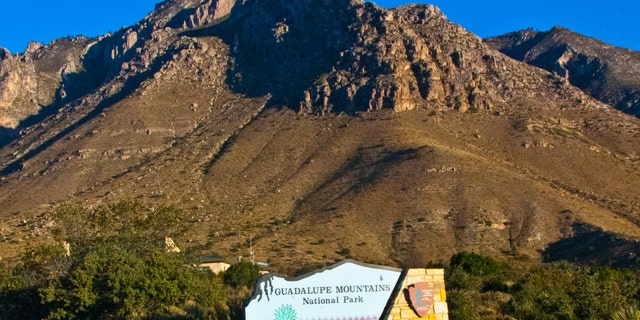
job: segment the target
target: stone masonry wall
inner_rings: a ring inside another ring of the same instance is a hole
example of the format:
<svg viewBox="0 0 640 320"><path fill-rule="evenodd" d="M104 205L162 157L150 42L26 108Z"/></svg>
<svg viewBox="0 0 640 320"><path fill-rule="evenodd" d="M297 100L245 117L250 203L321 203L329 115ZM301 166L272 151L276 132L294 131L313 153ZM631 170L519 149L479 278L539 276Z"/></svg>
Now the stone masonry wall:
<svg viewBox="0 0 640 320"><path fill-rule="evenodd" d="M416 319L439 320L449 320L448 311L448 306L446 300L444 273L444 269L409 269L402 284L401 290L396 296L394 304L387 317L382 319L393 320L412 320ZM427 282L433 290L433 303L427 313L424 317L420 317L413 308L409 296L408 289L412 284Z"/></svg>

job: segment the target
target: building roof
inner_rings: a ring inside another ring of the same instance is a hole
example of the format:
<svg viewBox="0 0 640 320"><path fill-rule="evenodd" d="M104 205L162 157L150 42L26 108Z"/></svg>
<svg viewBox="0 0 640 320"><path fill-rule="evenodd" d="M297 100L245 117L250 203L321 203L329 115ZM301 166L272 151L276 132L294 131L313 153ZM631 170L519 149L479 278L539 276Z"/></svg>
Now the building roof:
<svg viewBox="0 0 640 320"><path fill-rule="evenodd" d="M210 255L202 255L201 258L201 263L209 263L224 262L224 259L216 255L212 254Z"/></svg>

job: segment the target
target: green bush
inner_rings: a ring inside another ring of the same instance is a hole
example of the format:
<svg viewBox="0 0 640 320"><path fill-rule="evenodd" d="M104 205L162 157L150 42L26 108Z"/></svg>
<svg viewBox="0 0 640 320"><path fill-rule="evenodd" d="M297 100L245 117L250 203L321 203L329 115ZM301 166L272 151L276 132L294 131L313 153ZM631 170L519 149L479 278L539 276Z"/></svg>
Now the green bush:
<svg viewBox="0 0 640 320"><path fill-rule="evenodd" d="M460 268L471 275L476 276L506 276L508 269L506 265L490 257L483 256L475 253L462 251L452 256L450 260L450 268L455 269Z"/></svg>
<svg viewBox="0 0 640 320"><path fill-rule="evenodd" d="M140 319L165 317L196 312L200 314L214 314L224 311L225 292L221 283L217 281L212 273L195 267L190 267L184 255L166 253L158 250L143 254L117 246L106 245L97 247L83 255L72 257L74 262L67 275L61 278L59 282L52 282L41 291L42 301L50 310L49 319L93 319L97 318Z"/></svg>
<svg viewBox="0 0 640 320"><path fill-rule="evenodd" d="M472 320L479 319L479 314L478 312L479 308L478 299L472 296L475 294L471 291L455 289L450 289L447 293L447 297L449 309L449 315L451 319L462 320Z"/></svg>
<svg viewBox="0 0 640 320"><path fill-rule="evenodd" d="M630 307L625 307L618 310L612 315L612 320L640 320L640 310L635 306L628 306Z"/></svg>
<svg viewBox="0 0 640 320"><path fill-rule="evenodd" d="M448 272L449 283L452 288L467 289L471 289L483 291L502 291L506 292L508 288L507 282L511 279L511 270L507 264L498 261L490 257L486 257L475 253L467 252L463 251L453 255L450 261Z"/></svg>
<svg viewBox="0 0 640 320"><path fill-rule="evenodd" d="M231 266L225 271L223 275L224 283L233 287L237 288L241 287L252 288L255 282L260 275L259 267L252 263L244 261L238 263Z"/></svg>
<svg viewBox="0 0 640 320"><path fill-rule="evenodd" d="M510 260L510 264L470 252L460 252L452 257L446 276L450 314L452 319L494 319L498 316L511 319L532 320L561 319L568 320L611 319L618 314L629 316L629 306L640 305L640 272L606 267L593 267L579 266L567 263L556 263L535 265L535 262L527 262L529 266L524 266L522 261Z"/></svg>
<svg viewBox="0 0 640 320"><path fill-rule="evenodd" d="M583 267L563 263L559 264L549 264L530 270L526 275L514 288L513 293L514 297L511 304L514 315L522 319L578 319L582 320L611 319L616 312L625 306L638 304L638 299L637 275L628 270L618 270L606 267Z"/></svg>
<svg viewBox="0 0 640 320"><path fill-rule="evenodd" d="M514 288L514 296L511 303L512 307L512 311L516 318L524 320L533 319L549 319L568 320L577 319L574 312L575 307L571 295L574 290L572 277L561 268L550 266L552 267L533 268Z"/></svg>
<svg viewBox="0 0 640 320"><path fill-rule="evenodd" d="M0 281L0 318L5 319L226 319L231 315L227 303L227 291L220 278L214 276L210 271L197 268L197 260L185 254L167 253L161 247L163 237L177 234L184 228L180 211L169 207L150 208L136 202L123 201L112 205L89 209L67 206L61 208L56 214L58 227L55 234L57 241L68 241L71 245L70 255L65 251L62 245L44 245L29 249L17 265L3 272Z"/></svg>

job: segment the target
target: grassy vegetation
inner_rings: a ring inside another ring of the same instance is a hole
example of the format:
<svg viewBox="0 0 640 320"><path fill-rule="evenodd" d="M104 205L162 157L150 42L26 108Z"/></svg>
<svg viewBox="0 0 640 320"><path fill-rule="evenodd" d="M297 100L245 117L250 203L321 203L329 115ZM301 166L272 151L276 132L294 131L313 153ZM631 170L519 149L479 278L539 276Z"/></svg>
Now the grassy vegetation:
<svg viewBox="0 0 640 320"><path fill-rule="evenodd" d="M453 256L447 270L447 287L451 319L461 320L472 319L564 319L568 320L599 319L616 319L622 315L623 319L637 319L625 317L635 311L640 303L640 274L637 270L615 269L608 267L596 267L582 266L566 263L537 264L529 261L514 260L507 263L472 253L462 252Z"/></svg>
<svg viewBox="0 0 640 320"><path fill-rule="evenodd" d="M199 256L186 253L167 253L161 246L163 237L178 235L185 228L180 211L170 207L150 208L135 202L123 201L112 205L89 209L68 206L60 208L57 213L56 244L43 245L29 249L16 266L4 265L0 277L0 319L242 319L244 302L249 296L253 282L259 275L258 268L253 265L240 264L232 267L224 275L216 276L210 270L199 268ZM65 242L69 244L68 252L63 245Z"/></svg>
<svg viewBox="0 0 640 320"><path fill-rule="evenodd" d="M198 255L186 253L168 253L160 247L164 236L178 236L185 228L181 211L171 207L150 208L137 202L122 201L113 205L90 209L66 206L58 209L55 235L57 243L29 248L17 265L3 265L0 269L0 319L244 319L243 309L259 270L255 265L247 262L238 263L219 276L197 267ZM482 319L561 319L565 320L592 319L638 319L640 300L640 271L559 263L540 264L524 257L502 261L468 252L461 252L454 255L445 267L450 315L453 320ZM300 266L297 274L306 273L321 266ZM351 250L344 248L339 253L348 256ZM63 245L64 241L71 246L68 252Z"/></svg>

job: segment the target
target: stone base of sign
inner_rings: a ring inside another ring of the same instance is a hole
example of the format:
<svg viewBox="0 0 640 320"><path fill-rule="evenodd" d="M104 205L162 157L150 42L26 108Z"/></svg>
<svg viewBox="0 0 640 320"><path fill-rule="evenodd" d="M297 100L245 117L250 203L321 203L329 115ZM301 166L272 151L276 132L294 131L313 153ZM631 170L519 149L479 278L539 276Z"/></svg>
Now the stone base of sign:
<svg viewBox="0 0 640 320"><path fill-rule="evenodd" d="M449 320L445 288L444 269L408 269L400 290L396 295L394 303L385 319L390 320L412 320L416 319L439 320ZM434 290L433 303L426 315L422 317L419 316L412 306L412 302L408 300L408 296L404 291L413 284L424 282L429 283Z"/></svg>

